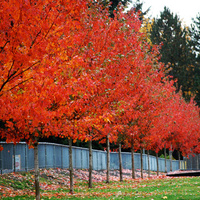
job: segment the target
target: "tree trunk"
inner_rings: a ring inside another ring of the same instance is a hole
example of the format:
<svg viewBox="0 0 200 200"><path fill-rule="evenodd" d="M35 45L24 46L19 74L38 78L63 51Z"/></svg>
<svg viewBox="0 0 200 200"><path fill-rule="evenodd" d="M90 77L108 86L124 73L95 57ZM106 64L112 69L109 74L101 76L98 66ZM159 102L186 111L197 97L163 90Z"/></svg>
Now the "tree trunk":
<svg viewBox="0 0 200 200"><path fill-rule="evenodd" d="M165 161L165 173L167 173L167 165L166 152L166 147L164 147L164 151Z"/></svg>
<svg viewBox="0 0 200 200"><path fill-rule="evenodd" d="M35 173L35 188L36 200L40 200L40 194L39 179L39 168L38 153L38 142L35 142L34 145L34 157Z"/></svg>
<svg viewBox="0 0 200 200"><path fill-rule="evenodd" d="M170 150L169 152L170 160L170 171L172 171L172 150ZM171 144L171 149L172 149L172 145Z"/></svg>
<svg viewBox="0 0 200 200"><path fill-rule="evenodd" d="M196 154L197 158L197 170L199 170L199 154L198 153Z"/></svg>
<svg viewBox="0 0 200 200"><path fill-rule="evenodd" d="M132 164L132 179L135 179L135 172L134 159L134 147L132 142L131 148L131 152Z"/></svg>
<svg viewBox="0 0 200 200"><path fill-rule="evenodd" d="M147 150L147 154L148 164L148 178L150 178L150 161L149 154L149 150Z"/></svg>
<svg viewBox="0 0 200 200"><path fill-rule="evenodd" d="M179 163L179 170L181 166L180 154L180 151L178 151L178 155Z"/></svg>
<svg viewBox="0 0 200 200"><path fill-rule="evenodd" d="M120 179L121 183L123 181L122 170L122 161L121 148L121 141L119 144L119 165Z"/></svg>
<svg viewBox="0 0 200 200"><path fill-rule="evenodd" d="M107 150L107 178L106 183L110 183L110 145L109 140L109 136L108 134L106 138Z"/></svg>
<svg viewBox="0 0 200 200"><path fill-rule="evenodd" d="M70 138L69 141L69 164L70 178L70 193L73 194L74 193L73 182L73 166L72 151L72 138Z"/></svg>
<svg viewBox="0 0 200 200"><path fill-rule="evenodd" d="M157 176L159 176L159 164L158 157L158 153L156 153L156 157L157 165Z"/></svg>
<svg viewBox="0 0 200 200"><path fill-rule="evenodd" d="M143 149L142 147L140 151L141 165L141 177L143 180Z"/></svg>
<svg viewBox="0 0 200 200"><path fill-rule="evenodd" d="M92 188L92 141L93 140L89 141L89 188Z"/></svg>

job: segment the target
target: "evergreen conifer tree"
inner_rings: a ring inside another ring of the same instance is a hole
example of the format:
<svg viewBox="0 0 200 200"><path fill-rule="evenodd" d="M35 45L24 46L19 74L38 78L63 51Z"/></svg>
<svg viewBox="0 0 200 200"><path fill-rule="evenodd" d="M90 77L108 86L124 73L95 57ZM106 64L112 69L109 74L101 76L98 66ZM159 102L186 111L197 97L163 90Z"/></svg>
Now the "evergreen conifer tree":
<svg viewBox="0 0 200 200"><path fill-rule="evenodd" d="M140 11L139 18L142 22L143 20L143 18L146 14L147 16L148 11L149 13L150 8L149 8L145 11L143 11L143 4L145 3L141 2L139 1L141 0L136 0L136 1L133 5L133 7L136 13L139 11Z"/></svg>
<svg viewBox="0 0 200 200"><path fill-rule="evenodd" d="M190 28L190 32L191 38L190 43L194 52L196 56L195 57L194 70L193 72L194 76L193 87L192 89L196 96L195 95L195 99L198 105L200 106L200 13L199 13L196 18L197 19L193 19L193 23Z"/></svg>
<svg viewBox="0 0 200 200"><path fill-rule="evenodd" d="M110 4L109 8L110 16L111 17L113 18L114 16L113 12L116 10L117 12L117 7L119 4L120 3L124 6L128 5L127 4L127 3L131 3L133 1L131 0L101 0L101 1L105 7L106 6L109 4Z"/></svg>
<svg viewBox="0 0 200 200"><path fill-rule="evenodd" d="M168 8L164 7L164 11L160 13L160 18L154 20L151 31L150 37L153 44L162 44L160 50L161 56L161 60L166 66L167 75L173 76L173 79L177 79L176 87L177 85L177 91L181 89L186 100L189 100L192 94L193 81L194 59L195 55L192 51L188 38L189 34L188 30L184 27L182 27L181 22L178 16L173 14Z"/></svg>

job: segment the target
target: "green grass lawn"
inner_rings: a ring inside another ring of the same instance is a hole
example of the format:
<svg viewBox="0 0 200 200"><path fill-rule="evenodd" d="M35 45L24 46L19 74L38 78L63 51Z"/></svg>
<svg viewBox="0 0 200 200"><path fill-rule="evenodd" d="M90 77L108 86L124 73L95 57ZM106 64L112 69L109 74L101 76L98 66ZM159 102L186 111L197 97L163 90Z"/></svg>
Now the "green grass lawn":
<svg viewBox="0 0 200 200"><path fill-rule="evenodd" d="M169 178L164 176L153 179L146 179L126 180L122 183L118 181L112 181L109 185L104 182L98 182L93 183L93 188L89 190L88 186L87 181L83 180L75 180L74 188L75 192L73 195L69 194L69 186L68 178L66 174L62 174L58 176L41 175L40 181L41 183L41 199L47 200L48 199L106 199L126 199L143 199L154 200L167 199L172 200L177 199L194 200L192 199L200 200L200 177ZM28 173L5 174L0 176L0 199L10 200L29 199L34 199L34 183L33 171ZM63 178L66 177L66 180Z"/></svg>

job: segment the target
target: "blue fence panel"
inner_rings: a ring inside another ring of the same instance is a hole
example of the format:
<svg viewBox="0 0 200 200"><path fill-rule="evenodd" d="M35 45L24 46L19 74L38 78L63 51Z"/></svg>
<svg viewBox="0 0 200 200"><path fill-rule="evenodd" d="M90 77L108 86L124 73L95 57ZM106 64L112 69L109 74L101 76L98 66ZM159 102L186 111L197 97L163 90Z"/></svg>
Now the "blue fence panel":
<svg viewBox="0 0 200 200"><path fill-rule="evenodd" d="M7 145L3 145L4 150L2 152L2 172L5 173L9 172L13 170L13 149L14 145L12 144L5 144Z"/></svg>
<svg viewBox="0 0 200 200"><path fill-rule="evenodd" d="M186 157L183 159L187 162L185 166L185 164L181 165L184 166L188 169L192 170L196 169L199 170L200 168L200 160L199 156L200 158L199 154L191 154L193 155L189 155L186 159Z"/></svg>
<svg viewBox="0 0 200 200"><path fill-rule="evenodd" d="M46 145L46 167L49 168L53 168L54 166L54 145Z"/></svg>
<svg viewBox="0 0 200 200"><path fill-rule="evenodd" d="M72 158L73 168L76 168L76 151L73 147L72 149Z"/></svg>
<svg viewBox="0 0 200 200"><path fill-rule="evenodd" d="M131 154L129 153L124 153L123 151L122 156L122 165L124 169L131 169L132 165Z"/></svg>
<svg viewBox="0 0 200 200"><path fill-rule="evenodd" d="M122 167L123 169L127 169L127 164L126 157L126 153L122 153L121 155L122 159ZM119 156L119 155L118 154L118 156Z"/></svg>
<svg viewBox="0 0 200 200"><path fill-rule="evenodd" d="M140 154L136 153L134 155L134 163L135 169L140 169L141 165L140 158Z"/></svg>
<svg viewBox="0 0 200 200"><path fill-rule="evenodd" d="M175 171L179 169L179 162L174 160L172 160L172 171Z"/></svg>
<svg viewBox="0 0 200 200"><path fill-rule="evenodd" d="M171 171L170 170L170 160L167 160L167 172Z"/></svg>
<svg viewBox="0 0 200 200"><path fill-rule="evenodd" d="M158 158L159 166L159 171L164 172L165 172L165 159L163 158Z"/></svg>
<svg viewBox="0 0 200 200"><path fill-rule="evenodd" d="M1 142L4 149L0 154L0 167L1 173L6 173L14 171L14 153L15 155L15 166L16 171L24 171L34 169L34 149L29 149L25 142L20 143L15 146L11 143L7 144L8 143ZM69 168L69 149L67 145L63 145L47 143L43 143L41 142L38 147L39 152L38 156L39 160L39 168ZM89 150L85 148L73 147L72 148L73 167L77 169L89 169ZM103 170L107 169L107 152L105 151L93 150L93 170ZM122 167L125 169L131 169L132 166L131 153L127 152L122 152ZM119 156L117 152L110 152L110 169L119 169ZM156 157L149 155L150 169L152 171L156 171L157 169ZM135 169L140 169L141 165L140 153L134 153L134 161ZM159 157L159 171L165 172L165 160ZM146 154L143 154L143 169L148 170L148 158ZM179 170L179 161L172 160L172 171ZM167 160L167 171L170 172L170 160ZM185 165L185 161L181 161L183 169ZM17 162L20 162L19 166Z"/></svg>
<svg viewBox="0 0 200 200"><path fill-rule="evenodd" d="M115 169L119 169L119 160L118 153L114 152L111 152L110 155L110 169L113 169L111 170Z"/></svg>
<svg viewBox="0 0 200 200"><path fill-rule="evenodd" d="M15 146L15 150L16 160L17 158L19 162L17 162L15 161L17 165L18 166L15 166L17 170L15 171L25 171L26 165L26 157L25 152L26 154L25 147L27 145L23 144L25 145L17 145Z"/></svg>
<svg viewBox="0 0 200 200"><path fill-rule="evenodd" d="M82 168L84 169L88 169L89 167L89 150L83 149L82 150Z"/></svg>
<svg viewBox="0 0 200 200"><path fill-rule="evenodd" d="M58 145L56 145L54 146L55 150L54 148L55 152L55 158L54 156L55 162L55 167L58 168L62 168L62 147Z"/></svg>
<svg viewBox="0 0 200 200"><path fill-rule="evenodd" d="M103 170L107 169L107 152L103 152L101 153L102 157L102 168Z"/></svg>
<svg viewBox="0 0 200 200"><path fill-rule="evenodd" d="M39 167L42 168L46 168L46 161L45 157L46 151L45 153L46 150L45 149L46 145L38 145L38 153L39 151L38 155Z"/></svg>
<svg viewBox="0 0 200 200"><path fill-rule="evenodd" d="M29 170L34 169L34 149L32 148L30 149L28 149L27 152L27 164L28 166L27 167Z"/></svg>
<svg viewBox="0 0 200 200"><path fill-rule="evenodd" d="M97 159L97 169L95 170L100 170L101 168L101 163L100 156L100 152L98 151L96 151L97 155L95 156L97 156L96 161Z"/></svg>
<svg viewBox="0 0 200 200"><path fill-rule="evenodd" d="M103 152L98 152L98 158L99 164L98 169L101 169L102 171L103 167Z"/></svg>
<svg viewBox="0 0 200 200"><path fill-rule="evenodd" d="M63 149L62 153L63 151L62 155L63 159L62 157L63 161L63 168L69 168L69 151L68 147L63 147Z"/></svg>
<svg viewBox="0 0 200 200"><path fill-rule="evenodd" d="M97 170L98 168L98 159L97 154L98 156L97 151L94 151L93 149L92 156L93 166L93 170Z"/></svg>
<svg viewBox="0 0 200 200"><path fill-rule="evenodd" d="M146 170L148 169L148 159L146 154L144 154L142 155L143 161L143 169Z"/></svg>
<svg viewBox="0 0 200 200"><path fill-rule="evenodd" d="M152 171L156 171L157 169L156 157L152 156L150 156L151 160L150 158L151 168Z"/></svg>
<svg viewBox="0 0 200 200"><path fill-rule="evenodd" d="M76 169L81 169L82 167L82 160L81 149L75 148L76 159L75 160L76 165Z"/></svg>

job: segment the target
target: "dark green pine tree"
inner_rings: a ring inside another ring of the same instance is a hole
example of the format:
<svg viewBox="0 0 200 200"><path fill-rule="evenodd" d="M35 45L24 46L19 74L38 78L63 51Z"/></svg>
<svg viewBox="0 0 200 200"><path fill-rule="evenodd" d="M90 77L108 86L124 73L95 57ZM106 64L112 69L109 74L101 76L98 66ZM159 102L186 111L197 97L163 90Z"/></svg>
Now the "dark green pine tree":
<svg viewBox="0 0 200 200"><path fill-rule="evenodd" d="M193 83L194 60L195 56L192 52L191 46L190 46L188 37L189 33L186 28L181 27L181 22L178 16L171 13L168 8L164 7L164 11L160 13L160 18L154 20L152 25L152 29L150 34L151 42L154 44L162 44L160 51L161 55L161 59L160 61L164 63L168 72L168 75L170 75L177 80L176 87L177 85L177 91L181 89L186 100L189 100L191 95Z"/></svg>
<svg viewBox="0 0 200 200"><path fill-rule="evenodd" d="M199 59L200 55L200 13L199 13L196 18L195 20L193 17L193 24L192 24L190 29L191 37L191 43L194 51L195 51L198 58L199 60L200 58Z"/></svg>
<svg viewBox="0 0 200 200"><path fill-rule="evenodd" d="M196 18L197 19L193 19L193 23L190 28L190 32L191 38L190 43L194 52L195 52L196 58L195 56L194 70L193 75L194 73L194 81L192 89L193 89L193 93L195 93L195 99L198 105L200 106L200 13L199 13Z"/></svg>
<svg viewBox="0 0 200 200"><path fill-rule="evenodd" d="M143 11L143 4L145 3L141 2L139 1L141 0L135 0L137 1L133 4L133 8L137 14L138 11L140 11L139 18L142 22L144 16L147 15L148 11L149 13L150 8L149 8L145 11Z"/></svg>
<svg viewBox="0 0 200 200"><path fill-rule="evenodd" d="M110 5L109 9L110 15L110 17L114 18L114 16L113 12L116 10L117 12L117 7L119 4L120 3L124 6L128 5L127 4L127 3L131 3L133 1L131 0L103 0L99 1L102 2L104 6L108 6L109 3Z"/></svg>
<svg viewBox="0 0 200 200"><path fill-rule="evenodd" d="M117 8L120 3L124 6L127 6L129 2L130 3L133 3L133 8L135 11L136 12L140 11L141 12L140 15L140 20L144 19L143 18L143 16L145 16L148 12L150 8L149 8L145 11L144 12L142 11L143 3L140 2L140 0L100 0L99 2L103 4L105 7L109 5L109 7L110 17L114 18L114 11L117 11Z"/></svg>

